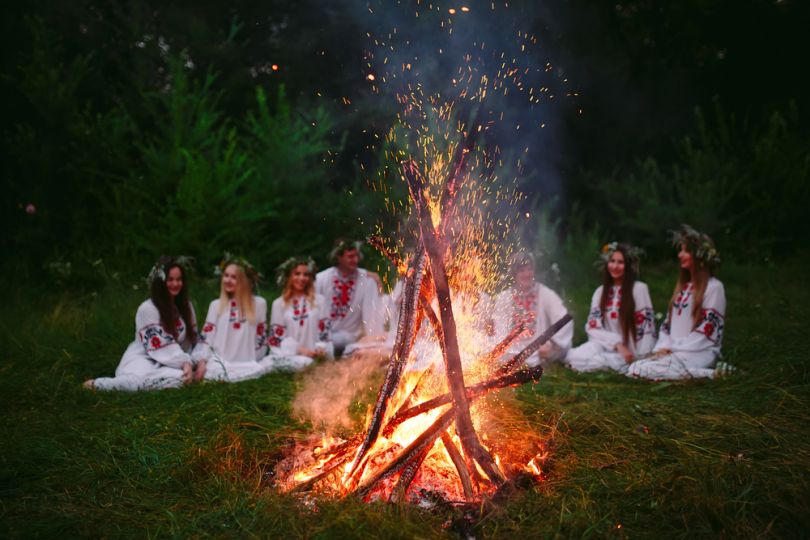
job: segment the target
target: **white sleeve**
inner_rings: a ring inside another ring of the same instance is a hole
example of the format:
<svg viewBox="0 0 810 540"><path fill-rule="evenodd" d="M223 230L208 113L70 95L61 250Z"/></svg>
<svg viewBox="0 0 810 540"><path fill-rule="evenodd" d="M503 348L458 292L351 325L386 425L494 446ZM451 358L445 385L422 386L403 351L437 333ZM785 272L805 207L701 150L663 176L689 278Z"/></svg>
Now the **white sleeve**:
<svg viewBox="0 0 810 540"><path fill-rule="evenodd" d="M568 312L563 303L561 298L555 292L550 289L545 289L548 293L545 302L545 310L549 317L550 325L553 324L566 315ZM573 321L570 321L553 336L551 340L556 346L565 351L571 348L573 337Z"/></svg>
<svg viewBox="0 0 810 540"><path fill-rule="evenodd" d="M334 357L334 348L331 335L331 329L330 306L321 295L318 299L318 317L317 322L318 338L314 346L314 349L323 351L326 356L330 359Z"/></svg>
<svg viewBox="0 0 810 540"><path fill-rule="evenodd" d="M633 291L635 307L634 319L635 323L635 355L640 356L648 354L654 347L656 338L655 333L654 311L648 288L646 284L641 282L636 282Z"/></svg>
<svg viewBox="0 0 810 540"><path fill-rule="evenodd" d="M267 328L266 324L267 318L267 304L264 298L257 296L255 297L256 315L256 330L255 355L256 360L262 359L267 353Z"/></svg>
<svg viewBox="0 0 810 540"><path fill-rule="evenodd" d="M185 352L172 335L163 328L157 308L151 302L142 304L137 311L136 318L137 336L147 355L153 360L163 365L179 369L185 364L191 362L190 356Z"/></svg>
<svg viewBox="0 0 810 540"><path fill-rule="evenodd" d="M211 355L211 344L214 342L217 330L218 308L218 301L215 300L210 303L205 322L199 334L197 343L191 353L195 363L201 360L208 360Z"/></svg>
<svg viewBox="0 0 810 540"><path fill-rule="evenodd" d="M621 336L604 328L603 319L603 314L600 306L603 286L599 286L593 294L587 321L585 327L586 332L589 340L598 344L608 351L613 351L615 346L623 341Z"/></svg>
<svg viewBox="0 0 810 540"><path fill-rule="evenodd" d="M281 297L274 301L271 307L270 329L269 333L268 342L271 354L278 355L293 355L297 354L297 341L288 335L286 324L284 317L284 303Z"/></svg>
<svg viewBox="0 0 810 540"><path fill-rule="evenodd" d="M707 288L702 304L701 319L692 331L685 337L673 340L670 348L674 351L689 352L695 352L707 350L721 346L724 327L724 321L726 302L723 285L718 280L712 280Z"/></svg>
<svg viewBox="0 0 810 540"><path fill-rule="evenodd" d="M361 306L364 330L366 336L375 336L383 334L383 315L381 307L381 297L376 283L373 278L367 276L362 280L361 301Z"/></svg>

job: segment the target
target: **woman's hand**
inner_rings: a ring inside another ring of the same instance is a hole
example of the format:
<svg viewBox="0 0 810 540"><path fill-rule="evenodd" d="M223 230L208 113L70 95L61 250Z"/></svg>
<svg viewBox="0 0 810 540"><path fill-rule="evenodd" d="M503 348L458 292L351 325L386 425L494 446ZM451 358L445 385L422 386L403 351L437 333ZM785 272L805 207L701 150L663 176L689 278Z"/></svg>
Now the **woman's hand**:
<svg viewBox="0 0 810 540"><path fill-rule="evenodd" d="M207 368L207 362L204 358L198 361L194 371L194 381L199 382L203 381Z"/></svg>
<svg viewBox="0 0 810 540"><path fill-rule="evenodd" d="M183 371L182 379L184 384L188 384L192 381L193 371L193 365L189 362L187 362L182 365L182 373Z"/></svg>
<svg viewBox="0 0 810 540"><path fill-rule="evenodd" d="M634 359L634 356L627 346L626 347L623 343L619 343L614 346L614 350L624 359L627 364L631 364Z"/></svg>
<svg viewBox="0 0 810 540"><path fill-rule="evenodd" d="M659 358L667 355L672 354L672 350L667 348L663 348L658 350L653 353L653 357L655 358Z"/></svg>
<svg viewBox="0 0 810 540"><path fill-rule="evenodd" d="M302 346L303 347L299 347L297 351L299 355L301 355L306 356L310 358L314 358L315 357L317 353L316 351Z"/></svg>

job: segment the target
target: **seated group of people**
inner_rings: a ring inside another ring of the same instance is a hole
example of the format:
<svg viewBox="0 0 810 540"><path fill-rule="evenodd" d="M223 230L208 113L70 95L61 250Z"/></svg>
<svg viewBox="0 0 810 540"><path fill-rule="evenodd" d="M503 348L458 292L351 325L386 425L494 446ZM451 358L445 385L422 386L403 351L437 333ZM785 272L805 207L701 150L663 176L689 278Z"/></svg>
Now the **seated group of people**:
<svg viewBox="0 0 810 540"><path fill-rule="evenodd" d="M219 298L211 302L203 327L198 333L194 310L189 300L183 260L162 256L150 272L150 298L138 306L135 337L118 365L114 376L86 380L85 387L100 390L137 390L175 387L201 380L243 381L280 369L295 370L306 368L317 358L331 358L373 348L381 352L389 352L396 326L396 288L390 297L383 294L379 276L360 267L360 243L338 240L331 255L335 265L315 275L315 262L309 257L292 257L277 268L277 282L283 293L272 304L268 328L266 300L254 294L259 274L245 259L231 258L223 263ZM711 238L685 225L674 237L680 269L666 317L657 334L653 308L647 286L638 280L638 250L626 244L610 243L602 249L603 284L594 292L586 325L587 342L572 349L573 323L567 324L534 354L526 363L560 361L577 371L610 369L636 377L657 380L714 377L714 365L720 354L726 302L722 283L712 276L720 260ZM492 301L482 292L469 310L488 339L494 344L520 326L524 329L505 356L515 354L568 312L558 294L536 280L534 260L527 252L513 256L510 268L512 284ZM387 336L384 330L386 318L390 327Z"/></svg>

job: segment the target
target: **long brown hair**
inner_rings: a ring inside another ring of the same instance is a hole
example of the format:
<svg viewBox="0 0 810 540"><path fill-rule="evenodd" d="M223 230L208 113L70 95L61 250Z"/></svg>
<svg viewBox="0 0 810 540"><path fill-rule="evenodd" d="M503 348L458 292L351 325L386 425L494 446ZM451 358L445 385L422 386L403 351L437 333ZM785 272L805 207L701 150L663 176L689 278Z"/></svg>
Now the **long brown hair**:
<svg viewBox="0 0 810 540"><path fill-rule="evenodd" d="M637 278L635 269L632 263L629 247L625 244L617 244L615 252L620 252L624 259L624 272L621 285L621 301L619 311L619 321L624 345L629 346L635 335L635 303L633 293L634 284ZM613 280L608 270L608 261L606 261L603 268L603 285L600 305L603 321L606 314L607 303Z"/></svg>
<svg viewBox="0 0 810 540"><path fill-rule="evenodd" d="M184 321L186 328L186 340L192 344L196 342L196 335L192 313L191 305L188 299L188 288L185 269L173 257L163 256L158 259L156 265L162 272L163 279L159 275L152 279L150 286L150 299L158 310L162 327L176 339L178 339L177 324L178 316ZM167 288L166 283L169 273L174 268L180 269L183 286L178 295L173 299Z"/></svg>
<svg viewBox="0 0 810 540"><path fill-rule="evenodd" d="M702 304L709 279L713 275L710 266L703 264L697 258L695 246L688 242L683 242L683 244L692 255L693 261L694 273L684 268L680 268L678 278L671 298L669 304L669 309L668 313L671 321L672 310L674 303L681 291L685 289L689 282L692 282L693 288L693 300L692 313L693 327L696 327L700 322L702 318Z"/></svg>

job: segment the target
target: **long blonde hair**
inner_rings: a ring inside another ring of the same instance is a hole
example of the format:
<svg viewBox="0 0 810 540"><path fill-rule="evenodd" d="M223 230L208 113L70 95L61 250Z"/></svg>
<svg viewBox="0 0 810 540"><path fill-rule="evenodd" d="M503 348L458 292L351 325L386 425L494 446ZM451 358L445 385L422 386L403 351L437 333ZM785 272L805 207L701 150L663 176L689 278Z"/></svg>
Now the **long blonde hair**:
<svg viewBox="0 0 810 540"><path fill-rule="evenodd" d="M690 280L693 286L693 301L692 312L693 328L699 324L702 318L702 303L704 299L707 284L711 276L711 271L707 266L699 265L696 261L694 272L691 272L687 269L681 268L679 274L672 296L669 303L669 316L671 321L672 310L674 303L681 291L685 289Z"/></svg>
<svg viewBox="0 0 810 540"><path fill-rule="evenodd" d="M285 306L289 304L295 294L292 287L292 282L291 278L293 273L298 266L307 266L307 274L310 279L304 291L304 295L311 304L314 304L315 293L314 288L315 277L314 268L303 259L300 263L291 265L286 275L286 278L283 289L282 296Z"/></svg>
<svg viewBox="0 0 810 540"><path fill-rule="evenodd" d="M256 315L255 302L253 294L253 286L244 268L235 262L231 262L225 266L225 272L231 266L236 267L236 276L237 286L233 298L229 297L224 288L224 271L223 274L223 281L221 281L220 300L218 315L222 315L229 306L232 299L236 301L238 309L246 318L250 324L256 325Z"/></svg>

